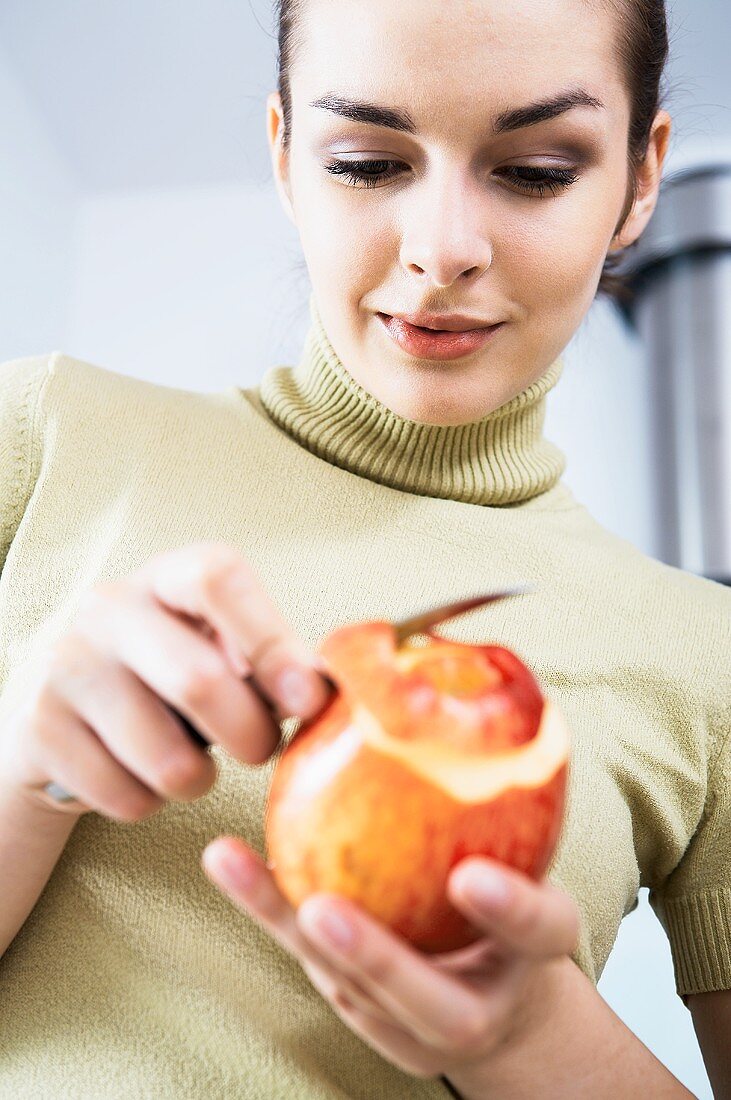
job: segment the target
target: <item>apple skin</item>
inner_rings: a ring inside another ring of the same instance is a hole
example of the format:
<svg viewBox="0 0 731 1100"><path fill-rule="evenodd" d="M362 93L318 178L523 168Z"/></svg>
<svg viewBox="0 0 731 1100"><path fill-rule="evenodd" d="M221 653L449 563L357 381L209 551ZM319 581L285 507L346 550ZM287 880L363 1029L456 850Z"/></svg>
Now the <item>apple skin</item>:
<svg viewBox="0 0 731 1100"><path fill-rule="evenodd" d="M393 646L381 651L382 667L364 666L361 657L374 650L366 645L355 664L351 663L353 643L383 637L368 623L331 634L319 653L329 655L328 670L341 689L315 718L302 726L279 757L271 782L266 815L266 841L269 866L282 893L295 908L312 893L329 892L347 897L426 954L441 953L466 947L484 936L447 899L447 882L452 869L469 855L488 856L539 880L550 863L562 827L568 771L568 753L539 785L523 786L504 784L500 792L480 801L464 800L372 744L363 725L353 717L366 689L369 709L376 710L384 729L392 717L389 737L407 736L411 753L419 753L421 746L403 720L409 716L408 692L402 691L398 717L393 710L399 680L393 669ZM535 711L535 681L527 667L510 651L501 668L527 674L516 679L516 708L533 706L532 731L515 743L516 760L551 705L546 699L542 710ZM433 706L421 719L439 734L442 717ZM498 712L507 728L517 728L504 704ZM491 754L473 753L472 759L483 766ZM432 646L455 646L434 635ZM498 751L504 757L510 743L504 740ZM493 724L500 744L499 720Z"/></svg>

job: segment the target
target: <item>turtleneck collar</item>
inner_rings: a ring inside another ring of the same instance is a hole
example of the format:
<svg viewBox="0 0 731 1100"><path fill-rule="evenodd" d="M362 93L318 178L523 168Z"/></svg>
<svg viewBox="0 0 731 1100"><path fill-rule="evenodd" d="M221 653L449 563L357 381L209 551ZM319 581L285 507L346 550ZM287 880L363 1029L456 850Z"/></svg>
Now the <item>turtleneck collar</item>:
<svg viewBox="0 0 731 1100"><path fill-rule="evenodd" d="M269 369L255 391L267 415L292 439L322 459L359 476L407 492L482 505L506 505L528 500L556 486L567 463L562 452L542 436L546 394L554 387L563 371L563 358L557 359L543 376L505 404L477 421L451 426L425 424L399 416L360 386L340 362L324 329L312 294L310 298L311 323L297 367L277 366Z"/></svg>

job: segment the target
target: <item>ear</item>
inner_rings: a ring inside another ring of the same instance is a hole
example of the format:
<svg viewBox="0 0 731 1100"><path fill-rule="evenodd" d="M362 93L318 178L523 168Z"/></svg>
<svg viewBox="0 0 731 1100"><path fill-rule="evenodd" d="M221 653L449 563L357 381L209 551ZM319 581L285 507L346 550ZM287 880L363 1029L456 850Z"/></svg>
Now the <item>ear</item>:
<svg viewBox="0 0 731 1100"><path fill-rule="evenodd" d="M608 250L610 254L627 247L632 244L639 238L649 222L657 205L662 175L663 164L667 153L672 124L671 116L662 109L656 115L651 132L646 157L638 173L638 192L636 200L620 231L612 240L612 245Z"/></svg>
<svg viewBox="0 0 731 1100"><path fill-rule="evenodd" d="M271 92L267 99L267 132L270 149L275 186L283 207L288 218L296 225L293 203L289 179L289 155L283 148L284 125L283 112L279 92Z"/></svg>

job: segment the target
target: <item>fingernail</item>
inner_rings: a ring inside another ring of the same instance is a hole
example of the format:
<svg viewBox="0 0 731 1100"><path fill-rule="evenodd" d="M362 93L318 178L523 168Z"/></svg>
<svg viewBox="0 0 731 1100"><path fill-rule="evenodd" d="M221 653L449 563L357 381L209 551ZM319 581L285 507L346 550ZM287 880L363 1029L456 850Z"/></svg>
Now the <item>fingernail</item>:
<svg viewBox="0 0 731 1100"><path fill-rule="evenodd" d="M510 887L504 875L491 868L480 868L479 872L475 872L464 888L464 893L468 900L478 906L497 907L507 904L510 898Z"/></svg>
<svg viewBox="0 0 731 1100"><path fill-rule="evenodd" d="M254 886L257 875L257 868L248 860L242 859L230 853L225 853L219 856L215 864L215 875L224 881L230 887L247 890Z"/></svg>
<svg viewBox="0 0 731 1100"><path fill-rule="evenodd" d="M326 942L339 949L344 950L349 948L353 945L355 937L354 931L350 923L339 914L330 911L317 916L310 927L314 930L316 936L321 936Z"/></svg>
<svg viewBox="0 0 731 1100"><path fill-rule="evenodd" d="M312 701L312 691L309 677L300 668L292 667L285 670L279 677L278 686L282 699L286 706L295 712L307 709Z"/></svg>

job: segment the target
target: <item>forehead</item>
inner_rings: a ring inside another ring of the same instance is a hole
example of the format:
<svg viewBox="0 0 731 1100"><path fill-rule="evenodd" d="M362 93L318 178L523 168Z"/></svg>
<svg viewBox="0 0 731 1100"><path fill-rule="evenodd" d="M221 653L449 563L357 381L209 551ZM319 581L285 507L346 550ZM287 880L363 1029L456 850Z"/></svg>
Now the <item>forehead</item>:
<svg viewBox="0 0 731 1100"><path fill-rule="evenodd" d="M575 83L609 104L613 95L621 101L623 91L616 53L614 18L604 4L590 0L435 0L303 0L296 64L291 73L293 86L298 83L312 97L327 91L364 96L408 105L418 119L420 103L432 119L435 108L446 114L466 108L477 97L494 104L527 103Z"/></svg>

